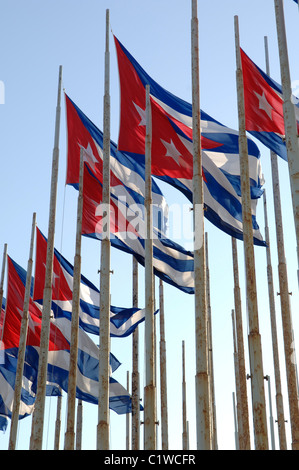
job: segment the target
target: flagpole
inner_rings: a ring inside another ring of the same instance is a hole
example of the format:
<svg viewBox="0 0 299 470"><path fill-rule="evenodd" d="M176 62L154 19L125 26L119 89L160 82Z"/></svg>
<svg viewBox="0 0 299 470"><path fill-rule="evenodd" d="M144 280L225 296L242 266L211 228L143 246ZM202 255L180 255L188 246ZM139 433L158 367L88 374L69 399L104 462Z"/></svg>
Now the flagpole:
<svg viewBox="0 0 299 470"><path fill-rule="evenodd" d="M59 450L60 437L61 425L61 417L62 399L62 395L59 395L57 398L57 405L56 418L55 427L54 446L54 450Z"/></svg>
<svg viewBox="0 0 299 470"><path fill-rule="evenodd" d="M130 414L128 413L126 413L126 450L130 450ZM129 393L129 381L130 383L129 371L127 371L127 390Z"/></svg>
<svg viewBox="0 0 299 470"><path fill-rule="evenodd" d="M249 334L248 339L249 343L250 371L254 428L255 444L256 450L264 450L268 449L268 442L266 412L262 355L261 340L259 329L257 297L255 269L251 204L249 172L247 140L245 126L244 97L244 92L239 39L238 16L234 16L235 28L236 64L237 68L236 72L238 99L239 135L240 168L241 178L242 204L243 232L243 241L245 262L246 276L247 307L248 311Z"/></svg>
<svg viewBox="0 0 299 470"><path fill-rule="evenodd" d="M100 295L100 319L101 323L100 330L99 363L99 389L98 412L97 441L97 450L109 450L109 380L110 376L109 372L110 368L109 364L110 348L110 212L109 208L110 204L110 96L109 92L110 82L110 64L109 41L109 11L107 8L106 13L106 39L105 62L105 83L104 106L103 152L103 204L104 208L103 217L106 222L106 229L103 233L101 245Z"/></svg>
<svg viewBox="0 0 299 470"><path fill-rule="evenodd" d="M35 408L32 421L32 428L30 446L31 450L42 450L44 413L46 390L48 351L50 328L51 305L52 295L52 283L54 248L55 225L57 192L59 153L59 139L60 123L61 105L60 107L61 97L62 67L60 65L59 72L58 95L57 100L56 117L52 169L48 232L47 254L45 280L43 298L42 320L40 346L39 358L38 375L37 392L35 404Z"/></svg>
<svg viewBox="0 0 299 470"><path fill-rule="evenodd" d="M293 445L297 450L299 447L299 424L298 399L298 392L296 374L296 367L292 360L294 347L291 308L289 295L288 277L285 253L282 215L279 178L277 154L270 152L271 159L272 185L274 204L276 232L278 263L278 270L280 293L280 298L282 321L284 344L285 360L287 377L289 406ZM265 37L266 68L267 74L270 74L268 47L267 42ZM284 423L282 427L278 426L282 433L281 440L284 446L285 439L283 435Z"/></svg>
<svg viewBox="0 0 299 470"><path fill-rule="evenodd" d="M182 341L182 426L183 430L182 435L182 449L187 451L188 447L187 438L188 438L187 431L187 423L186 402L186 391L185 370L185 343L186 342Z"/></svg>
<svg viewBox="0 0 299 470"><path fill-rule="evenodd" d="M268 289L269 298L270 316L272 337L273 357L275 377L276 393L276 397L277 415L280 446L280 450L287 450L285 428L285 424L283 400L281 386L280 365L279 361L278 344L277 334L276 315L275 308L274 289L272 268L269 233L267 210L266 190L264 190L264 208L265 230L265 241L267 245L266 247L267 265Z"/></svg>
<svg viewBox="0 0 299 470"><path fill-rule="evenodd" d="M244 347L243 326L242 316L241 295L239 281L238 256L237 249L237 240L233 237L231 238L232 244L233 274L234 280L234 297L236 334L238 361L238 370L240 389L240 399L237 393L237 408L238 410L240 405L241 414L239 422L238 431L240 450L250 450L250 440L249 417L248 407L247 384Z"/></svg>
<svg viewBox="0 0 299 470"><path fill-rule="evenodd" d="M208 327L208 347L209 355L208 353L209 363L210 385L212 421L212 449L216 451L218 447L217 434L216 408L215 397L214 369L213 358L213 353L212 330L211 303L210 298L210 278L209 267L208 244L208 234L206 231L205 236L205 243L206 265L206 276L207 298L207 305Z"/></svg>
<svg viewBox="0 0 299 470"><path fill-rule="evenodd" d="M272 406L271 389L270 376L266 375L265 378L265 379L268 383L268 387L269 405L269 418L270 424L271 438L272 450L275 450L275 443L274 430L273 417Z"/></svg>
<svg viewBox="0 0 299 470"><path fill-rule="evenodd" d="M194 275L195 297L195 326L196 348L196 411L197 433L197 448L200 450L211 450L211 420L208 363L208 349L206 289L205 249L204 240L203 199L202 163L201 146L200 113L199 78L199 56L198 33L197 0L192 0L191 40L192 44L192 116L193 138L193 214L194 236Z"/></svg>
<svg viewBox="0 0 299 470"><path fill-rule="evenodd" d="M164 306L164 295L163 282L160 278L159 283L159 304L160 326L160 377L161 399L161 423L162 445L162 450L168 450L168 412L167 389L167 380L166 357L165 325Z"/></svg>
<svg viewBox="0 0 299 470"><path fill-rule="evenodd" d="M156 295L155 280L155 276L153 272L153 287L154 291L153 310L154 332L154 373L155 395L155 413L156 435L156 449L158 449L158 445L159 445L158 439L159 433L158 434L159 424L160 424L157 417L157 386L156 388L157 380L157 330L156 317L154 313L156 310Z"/></svg>
<svg viewBox="0 0 299 470"><path fill-rule="evenodd" d="M236 406L234 405L235 416L235 420L236 438L238 442L236 442L238 450L244 450L244 445L242 441L243 437L238 430L241 430L243 425L242 418L242 409L241 405L242 403L240 386L239 367L238 350L237 346L236 331L236 324L235 313L232 309L232 321L233 341L233 345L234 355L233 353L234 360L235 382L235 386L237 399ZM234 399L234 393L233 396Z"/></svg>
<svg viewBox="0 0 299 470"><path fill-rule="evenodd" d="M77 207L77 220L76 241L74 263L73 285L72 302L71 335L69 369L68 383L67 404L67 427L65 437L64 450L74 450L75 446L75 422L76 400L77 365L78 357L79 320L80 302L81 265L81 245L82 223L83 199L83 185L84 167L83 150L81 147L80 152L79 189Z"/></svg>
<svg viewBox="0 0 299 470"><path fill-rule="evenodd" d="M139 370L139 332L138 327L133 331L132 338L132 450L139 450L140 444L140 393ZM133 265L133 307L138 307L138 262L134 256L132 257Z"/></svg>
<svg viewBox="0 0 299 470"><path fill-rule="evenodd" d="M83 402L80 398L78 401L77 408L77 415L76 434L76 450L81 450L82 446L82 436L83 416Z"/></svg>
<svg viewBox="0 0 299 470"><path fill-rule="evenodd" d="M299 154L298 137L297 124L295 115L294 104L292 101L292 93L287 44L284 16L283 0L274 0L278 42L280 62L281 76L283 96L283 108L285 128L285 135L289 170L292 198L297 247L298 281L299 283ZM297 435L294 445L299 450L299 440ZM297 429L299 429L299 423L297 420Z"/></svg>
<svg viewBox="0 0 299 470"><path fill-rule="evenodd" d="M3 252L2 267L1 271L0 290L0 303L1 313L2 311L2 306L4 291L3 287L4 285L4 281L6 265L7 255L7 243L5 243L4 246ZM3 321L1 335L1 340L3 336L2 331L3 333L4 323L4 318Z"/></svg>
<svg viewBox="0 0 299 470"><path fill-rule="evenodd" d="M146 85L146 128L145 151L145 201L146 223L147 229L145 243L145 337L146 365L146 384L144 390L145 403L144 408L144 450L156 450L156 400L155 396L156 392L155 379L155 355L154 332L154 315L153 306L154 298L153 275L153 255L152 222L152 206L151 183L151 118L149 85Z"/></svg>
<svg viewBox="0 0 299 470"><path fill-rule="evenodd" d="M27 334L29 318L29 308L32 276L33 256L36 221L36 213L33 213L32 224L31 237L29 255L27 270L25 292L22 318L21 322L17 364L15 382L13 406L11 420L9 443L8 450L15 450L16 446L17 433L19 417L19 413L23 378L23 373L25 358Z"/></svg>
<svg viewBox="0 0 299 470"><path fill-rule="evenodd" d="M236 415L236 409L235 398L235 394L234 392L232 393L233 403L234 416L235 434L235 442L236 450L239 450L238 433L238 427Z"/></svg>

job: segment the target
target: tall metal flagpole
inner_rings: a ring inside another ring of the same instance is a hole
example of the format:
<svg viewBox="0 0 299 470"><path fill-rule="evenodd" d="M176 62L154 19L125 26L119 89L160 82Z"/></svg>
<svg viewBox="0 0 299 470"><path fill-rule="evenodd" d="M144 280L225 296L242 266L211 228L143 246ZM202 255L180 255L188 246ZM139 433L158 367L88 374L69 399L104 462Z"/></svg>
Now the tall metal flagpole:
<svg viewBox="0 0 299 470"><path fill-rule="evenodd" d="M238 427L236 413L235 395L234 391L232 394L233 402L234 417L235 431L235 442L236 450L239 450L238 433Z"/></svg>
<svg viewBox="0 0 299 470"><path fill-rule="evenodd" d="M137 326L134 331L132 335L132 427L132 450L139 450L140 442L140 395L139 372L139 331ZM138 307L138 263L136 259L132 256L133 266L133 307Z"/></svg>
<svg viewBox="0 0 299 470"><path fill-rule="evenodd" d="M274 0L277 30L277 34L280 60L281 77L283 96L283 106L285 129L285 135L290 179L292 198L294 218L296 235L297 249L298 277L298 283L299 281L299 154L298 137L297 124L295 115L294 104L292 100L292 93L287 44L284 16L283 1L281 0ZM296 437L296 442L294 443L299 449L299 444Z"/></svg>
<svg viewBox="0 0 299 470"><path fill-rule="evenodd" d="M268 387L269 405L269 414L270 428L271 440L272 450L275 450L275 446L274 427L274 422L273 417L272 406L271 389L270 376L266 375L265 378L265 379L268 383Z"/></svg>
<svg viewBox="0 0 299 470"><path fill-rule="evenodd" d="M84 169L83 150L81 147L80 155L79 189L77 207L77 222L76 239L74 263L73 289L72 298L71 340L70 351L69 373L68 382L67 405L67 427L65 437L64 450L74 450L75 446L75 424L76 402L77 363L78 353L79 323L80 299L81 267L81 244L82 222L83 198L83 181Z"/></svg>
<svg viewBox="0 0 299 470"><path fill-rule="evenodd" d="M235 313L232 309L232 320L233 342L233 347L234 353L233 355L234 359L235 381L235 387L237 399L236 407L234 404L234 410L236 415L235 418L236 423L235 426L236 431L242 429L242 412L241 403L242 403L240 386L239 373L239 367L238 352L236 334L236 326ZM239 442L236 442L238 450L244 450L244 446L242 440L243 438L239 432L236 432L236 438Z"/></svg>
<svg viewBox="0 0 299 470"><path fill-rule="evenodd" d="M126 450L130 450L130 415L128 412L126 415ZM129 371L127 371L127 390L129 393L129 389L130 375Z"/></svg>
<svg viewBox="0 0 299 470"><path fill-rule="evenodd" d="M80 399L79 398L77 405L77 414L76 433L76 450L81 450L82 444L82 437L83 417L83 401Z"/></svg>
<svg viewBox="0 0 299 470"><path fill-rule="evenodd" d="M274 152L270 152L271 160L272 181L275 217L277 246L278 262L278 270L280 293L280 298L284 343L285 359L287 378L289 404L293 446L299 450L299 422L298 399L298 393L296 373L296 366L292 359L294 350L291 308L289 294L288 278L284 242L283 223L282 216L280 190L278 166L278 160L277 156ZM269 57L268 50L267 38L265 38L266 73L270 75ZM284 446L285 438L283 434L284 424L279 429L282 433L280 438Z"/></svg>
<svg viewBox="0 0 299 470"><path fill-rule="evenodd" d="M0 319L1 321L2 313L2 305L4 293L4 288L3 290L5 273L7 261L7 243L4 244L3 253L2 266L1 270L0 289ZM0 345L1 343L3 338L5 319L6 313L6 309L5 307L0 334Z"/></svg>
<svg viewBox="0 0 299 470"><path fill-rule="evenodd" d="M54 450L59 450L60 441L61 421L61 417L62 399L62 395L60 394L57 398L57 406L56 417L55 426L54 445ZM60 391L61 393L61 388Z"/></svg>
<svg viewBox="0 0 299 470"><path fill-rule="evenodd" d="M12 411L9 444L8 450L15 450L16 446L17 433L18 425L21 396L23 377L23 373L25 358L27 334L29 318L29 307L32 277L33 255L35 234L36 222L36 213L33 213L32 224L30 247L27 268L26 282L25 291L23 311L21 323L19 344L15 383L14 392L13 410Z"/></svg>
<svg viewBox="0 0 299 470"><path fill-rule="evenodd" d="M249 420L248 403L246 374L245 359L242 316L241 295L239 283L238 255L237 250L237 243L236 239L232 237L232 252L233 264L234 286L235 321L236 327L236 333L237 351L238 359L237 363L238 367L239 382L240 388L240 399L237 393L237 409L240 409L240 417L238 429L238 436L240 444L240 450L250 450L250 437Z"/></svg>
<svg viewBox="0 0 299 470"><path fill-rule="evenodd" d="M146 364L146 384L144 390L144 397L145 401L144 410L144 450L156 450L156 404L155 365L154 319L154 306L153 265L152 210L151 173L151 120L150 97L149 85L146 85L146 128L145 151L145 201L146 223L147 229L145 243L145 338Z"/></svg>
<svg viewBox="0 0 299 470"><path fill-rule="evenodd" d="M110 369L109 365L110 347L110 208L109 210L110 202L110 93L109 95L110 79L109 26L109 11L107 8L106 13L106 39L105 62L105 82L104 105L103 153L103 198L102 202L104 207L103 218L106 224L103 228L101 247L100 293L100 311L101 318L99 356L99 390L98 413L97 440L97 450L109 450L109 387Z"/></svg>
<svg viewBox="0 0 299 470"><path fill-rule="evenodd" d="M5 272L7 255L7 245L5 242L3 252L2 268L1 271L0 290L0 310L2 313L2 304L3 300L4 288L3 290ZM3 327L4 323L3 323L2 328L3 330ZM1 336L2 338L2 335Z"/></svg>
<svg viewBox="0 0 299 470"><path fill-rule="evenodd" d="M266 412L261 340L259 329L256 282L255 269L253 235L251 205L249 171L247 140L245 126L244 97L243 79L240 52L238 20L237 16L234 16L235 28L236 64L237 68L236 72L238 99L239 139L240 168L241 178L242 204L243 232L243 240L246 275L246 285L249 331L248 342L249 340L249 352L250 360L252 401L254 428L255 444L256 450L264 450L268 449L268 442Z"/></svg>
<svg viewBox="0 0 299 470"><path fill-rule="evenodd" d="M139 450L140 444L140 392L139 369L139 332L138 327L133 331L132 338L132 426L132 450ZM133 307L138 307L138 262L135 257L132 257L133 265Z"/></svg>
<svg viewBox="0 0 299 470"><path fill-rule="evenodd" d="M61 98L62 66L60 66L59 71L58 96L57 100L55 133L52 165L51 188L49 215L48 236L47 251L45 281L43 296L42 324L41 329L38 375L37 392L35 404L35 408L32 421L32 428L30 446L31 450L42 450L44 412L46 391L47 373L48 350L50 327L51 304L52 298L52 284L55 228L56 208L58 174L59 154L59 134L60 130Z"/></svg>
<svg viewBox="0 0 299 470"><path fill-rule="evenodd" d="M1 275L0 286L1 312L1 317L2 315L2 308L3 296L4 292L3 289L5 273L6 268L7 264L7 245L5 242L3 252L3 257ZM5 306L3 320L2 319L1 336L1 342L2 344L4 333L4 329L6 317L6 311L7 303Z"/></svg>
<svg viewBox="0 0 299 470"><path fill-rule="evenodd" d="M264 207L265 229L265 241L267 245L266 247L267 265L268 289L269 297L270 315L272 339L274 369L275 376L276 398L277 416L280 446L280 450L287 450L285 427L284 410L282 393L281 384L280 367L278 347L277 329L274 292L274 288L272 268L270 244L267 210L266 190L264 190L263 199L264 197Z"/></svg>
<svg viewBox="0 0 299 470"><path fill-rule="evenodd" d="M160 278L159 285L159 304L160 326L160 378L161 400L161 424L162 446L162 450L168 450L168 411L167 388L167 381L166 358L166 352L165 329L164 304L164 295L163 282Z"/></svg>
<svg viewBox="0 0 299 470"><path fill-rule="evenodd" d="M208 348L210 383L211 404L212 420L212 449L216 451L218 447L217 434L216 406L215 397L215 391L214 372L213 353L212 330L212 322L210 294L210 276L209 267L208 244L208 235L206 231L205 237L206 273L207 302L208 331Z"/></svg>
<svg viewBox="0 0 299 470"><path fill-rule="evenodd" d="M188 446L187 437L188 439L187 430L187 422L186 401L186 391L185 370L185 343L186 342L182 341L182 426L183 430L182 435L182 449L184 450L188 450Z"/></svg>
<svg viewBox="0 0 299 470"><path fill-rule="evenodd" d="M197 439L197 448L200 450L211 450L212 445L211 440L211 420L209 376L208 369L208 345L207 322L206 287L205 249L204 240L203 199L202 163L201 146L200 111L199 80L199 56L198 33L197 0L192 0L191 40L192 46L192 116L193 138L193 215L194 237L194 274L195 296L195 324L196 346L196 405Z"/></svg>

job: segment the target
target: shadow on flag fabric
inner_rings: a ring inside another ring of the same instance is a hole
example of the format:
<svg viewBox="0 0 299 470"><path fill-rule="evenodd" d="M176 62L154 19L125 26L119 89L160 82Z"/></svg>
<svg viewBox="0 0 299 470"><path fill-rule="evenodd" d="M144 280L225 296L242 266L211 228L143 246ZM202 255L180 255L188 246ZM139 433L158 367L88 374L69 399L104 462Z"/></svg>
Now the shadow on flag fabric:
<svg viewBox="0 0 299 470"><path fill-rule="evenodd" d="M112 141L110 146L111 180L110 220L111 228L110 240L112 246L133 255L144 266L145 252L145 223L144 210L145 174L144 165L139 163L131 156L119 151ZM66 95L68 149L67 182L77 188L79 177L80 148L85 148L84 158L85 162L83 192L83 211L82 234L96 239L101 239L103 226L102 211L102 157L103 134L71 100ZM154 235L153 240L154 272L161 279L185 292L194 293L194 272L193 254L169 239L165 235L165 229L168 217L167 204L158 186L153 179L152 184L153 216Z"/></svg>
<svg viewBox="0 0 299 470"><path fill-rule="evenodd" d="M145 133L145 87L148 83L150 88L152 123L152 174L183 192L188 199L192 201L193 152L192 135L192 105L174 95L163 88L151 78L118 40L115 36L120 82L121 104L118 150L128 153L144 165ZM243 235L241 191L238 136L238 132L224 126L212 118L205 112L201 110L201 124L205 213L205 217L217 227L232 236L242 239ZM256 208L257 200L262 194L262 188L263 182L259 149L252 140L248 138L249 167L252 204L252 216L254 239L256 245L265 246L256 219Z"/></svg>
<svg viewBox="0 0 299 470"><path fill-rule="evenodd" d="M54 248L53 276L52 285L52 309L56 318L65 317L71 320L72 309L73 274L75 268ZM100 310L99 306L100 292L87 278L81 275L80 294L80 304L79 321L80 327L88 333L99 335L100 321ZM145 310L137 308L126 308L110 306L110 335L113 337L125 337L131 334L140 322L144 321ZM36 229L36 253L35 282L34 286L33 299L38 302L42 303L45 275L45 271L47 248L47 239L37 227Z"/></svg>
<svg viewBox="0 0 299 470"><path fill-rule="evenodd" d="M245 112L246 130L255 137L267 147L282 158L287 161L287 153L285 141L285 131L283 109L283 102L282 87L261 70L248 56L242 49L240 49L241 55L244 86ZM299 100L294 95L293 100L297 122L297 127L299 132Z"/></svg>
<svg viewBox="0 0 299 470"><path fill-rule="evenodd" d="M0 366L0 415L11 417L13 403L15 378L16 372L20 330L25 291L26 271L8 256L8 286L3 340L2 344L3 350L3 360ZM67 393L70 348L71 322L66 318L51 319L48 359L47 394L52 396L60 393L59 387ZM30 299L29 320L27 338L19 419L26 417L33 412L36 394L41 326L41 306ZM91 403L98 403L98 366L99 349L84 331L80 329L79 338L77 386L76 397ZM131 399L127 390L111 377L110 382L110 408L120 414L131 412ZM121 365L113 355L110 362L112 373Z"/></svg>

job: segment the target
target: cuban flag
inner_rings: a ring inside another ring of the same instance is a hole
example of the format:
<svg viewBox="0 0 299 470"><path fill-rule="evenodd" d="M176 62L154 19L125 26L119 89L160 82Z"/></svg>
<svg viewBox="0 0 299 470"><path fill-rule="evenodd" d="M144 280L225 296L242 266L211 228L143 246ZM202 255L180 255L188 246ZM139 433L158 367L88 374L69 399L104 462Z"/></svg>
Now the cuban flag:
<svg viewBox="0 0 299 470"><path fill-rule="evenodd" d="M56 318L66 317L71 320L72 309L73 274L74 270L73 266L54 248L53 274L52 283L52 309ZM100 292L87 278L81 275L79 324L82 329L88 333L99 335L100 321L100 310L99 306ZM139 323L143 322L145 317L145 310L138 308L126 308L110 306L110 333L111 337L126 337L132 333ZM45 277L45 273L47 246L47 239L37 227L36 230L36 255L35 280L33 298L36 302L42 303Z"/></svg>
<svg viewBox="0 0 299 470"><path fill-rule="evenodd" d="M121 102L120 125L118 144L119 150L129 153L139 162L144 163L146 122L145 121L145 88L148 83L150 88L152 123L152 174L172 185L185 194L188 199L192 201L193 154L192 135L192 106L163 88L149 76L134 58L115 37L120 81ZM202 145L205 217L222 230L232 236L242 239L243 235L241 192L238 138L238 132L228 128L212 118L206 113L201 110L201 125ZM252 216L254 239L256 245L264 245L256 219L256 209L257 199L261 196L263 182L259 149L252 140L248 138L248 147L252 206Z"/></svg>
<svg viewBox="0 0 299 470"><path fill-rule="evenodd" d="M0 379L0 414L3 416L11 417L14 397L14 388L18 354L20 329L23 310L26 278L26 274L24 270L8 256L7 258L8 272L8 283L7 292L6 313L1 346ZM38 366L38 352L40 340L41 320L41 310L35 303L30 300L27 340L20 405L19 419L29 416L33 411L36 393ZM60 331L55 325L51 324L49 344L49 351L67 348L68 350L69 345ZM48 384L46 391L47 395L57 395L59 392L57 386Z"/></svg>
<svg viewBox="0 0 299 470"><path fill-rule="evenodd" d="M145 257L145 235L146 237L144 210L145 178L144 164L137 162L135 158L125 153L118 151L116 144L111 141L110 149L111 179L110 216L110 238L112 246L123 251L132 254L144 267ZM84 158L85 162L83 190L83 208L82 235L101 240L104 222L102 216L101 208L102 196L102 184L103 134L71 100L66 95L68 149L67 182L78 189L80 149L84 148ZM168 217L168 211L166 202L157 184L152 179L153 223L154 236L153 243L154 273L164 281L188 293L194 293L194 270L193 253L167 238L165 234Z"/></svg>
<svg viewBox="0 0 299 470"><path fill-rule="evenodd" d="M244 88L245 110L246 130L283 159L287 161L287 153L285 139L285 130L283 108L283 100L282 87L261 70L246 54L241 48L240 50L241 54ZM298 130L299 132L299 106L298 99L294 95L293 99Z"/></svg>
<svg viewBox="0 0 299 470"><path fill-rule="evenodd" d="M11 417L14 395L14 389L18 352L20 331L24 300L26 279L26 271L8 256L8 285L4 331L2 342L3 354L3 360L0 365L0 415ZM51 319L48 358L47 395L53 396L60 393L59 387L67 393L68 387L68 380L71 326L71 322L66 318ZM29 318L21 399L19 416L20 420L33 412L36 394L37 383L42 310L39 304L30 299ZM98 402L98 364L99 349L86 333L81 328L79 332L78 353L77 388L76 397L94 404ZM126 389L110 376L110 408L119 414L130 412L131 408L131 398ZM111 354L110 364L111 374L120 366L120 362Z"/></svg>
<svg viewBox="0 0 299 470"><path fill-rule="evenodd" d="M89 169L98 181L102 182L103 174L103 134L69 97L65 94L66 111L67 121L67 167L66 184L71 185L78 189L80 160L80 149L84 149L84 163ZM137 162L130 156L118 151L116 144L111 141L110 150L110 189L113 196L127 206L133 206L144 214L144 167ZM166 230L166 226L168 219L168 207L165 199L160 189L154 180L152 180L153 223L156 229L163 234Z"/></svg>

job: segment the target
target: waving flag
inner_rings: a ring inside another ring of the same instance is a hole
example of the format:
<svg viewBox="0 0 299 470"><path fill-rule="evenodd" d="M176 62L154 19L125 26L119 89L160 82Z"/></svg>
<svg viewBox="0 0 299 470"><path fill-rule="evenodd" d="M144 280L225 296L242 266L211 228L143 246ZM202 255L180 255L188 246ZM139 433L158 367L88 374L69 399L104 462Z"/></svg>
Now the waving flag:
<svg viewBox="0 0 299 470"><path fill-rule="evenodd" d="M26 272L15 262L8 256L8 287L6 307L6 314L4 326L3 342L6 349L18 348L21 323L23 312L26 278ZM28 346L38 347L40 343L41 323L42 312L40 306L30 299L27 341ZM49 350L69 349L69 345L64 336L55 325L51 324L49 344Z"/></svg>
<svg viewBox="0 0 299 470"><path fill-rule="evenodd" d="M90 403L97 404L99 391L99 348L82 329L79 329L78 354L77 379L76 397ZM58 384L66 393L68 389L69 351L60 351L57 353L49 353L48 367L50 379L54 384ZM109 382L109 408L119 414L125 414L131 412L131 399L130 395L126 389L110 375ZM53 319L53 323L57 325L69 343L71 342L71 322L65 317ZM120 365L119 361L110 353L110 370L112 374Z"/></svg>
<svg viewBox="0 0 299 470"><path fill-rule="evenodd" d="M152 174L174 186L186 195L188 199L192 201L193 152L192 135L192 106L164 89L150 77L119 41L115 38L120 79L121 99L121 106L120 127L118 145L119 149L131 154L138 161L144 163L145 135L145 85L150 84L152 124ZM224 126L201 110L204 191L205 211L205 217L224 232L241 239L243 234L238 136L238 132ZM249 139L248 145L252 206L252 213L255 245L264 245L255 217L256 205L256 199L261 197L263 184L259 150L253 141Z"/></svg>
<svg viewBox="0 0 299 470"><path fill-rule="evenodd" d="M24 299L26 278L26 272L8 256L8 287L6 311L3 340L3 347L4 359L0 365L0 415L11 417L14 394L14 387L17 363L20 330ZM56 395L60 393L58 386L67 392L70 348L71 322L66 318L51 319L50 330L47 387L47 395ZM38 368L40 335L41 331L41 307L31 300L29 311L29 321L26 348L19 418L20 419L32 413L34 407L36 392ZM94 404L98 402L98 365L99 349L81 328L79 333L77 385L76 397ZM129 412L131 408L131 399L128 392L114 379L110 376L110 409L120 414ZM110 366L113 373L120 365L119 361L111 354Z"/></svg>
<svg viewBox="0 0 299 470"><path fill-rule="evenodd" d="M53 278L52 289L52 308L56 318L61 317L65 317L71 320L72 307L73 273L74 267L54 248ZM79 324L86 332L99 335L100 321L100 311L99 307L100 291L85 277L81 274L80 295L80 305ZM110 335L113 337L125 337L131 334L140 322L144 321L144 309L134 308L125 308L110 306ZM47 240L38 228L36 230L36 268L34 290L34 300L42 303L45 275L45 269L47 246Z"/></svg>
<svg viewBox="0 0 299 470"><path fill-rule="evenodd" d="M6 308L6 313L2 343L2 356L0 366L0 414L6 416L11 417L14 395L14 388L18 354L20 328L23 311L26 278L26 274L24 270L8 256L8 284ZM38 350L40 341L41 321L41 309L30 300L27 340L24 368L19 417L20 419L25 417L32 413L34 405L37 381L38 365ZM60 331L57 327L51 324L49 346L49 351L57 350L60 348L69 348L69 345ZM58 394L58 387L47 384L47 395L54 395Z"/></svg>
<svg viewBox="0 0 299 470"><path fill-rule="evenodd" d="M287 153L285 141L285 131L283 111L283 104L282 87L261 70L245 53L241 48L241 56L244 84L244 88L246 128L249 132L271 150L287 161ZM298 99L294 97L295 115L296 115L298 131L299 131L299 110Z"/></svg>
<svg viewBox="0 0 299 470"><path fill-rule="evenodd" d="M67 158L67 169L66 184L72 185L78 189L80 159L80 149L84 148L84 160L86 165L98 181L102 181L103 153L103 134L76 105L66 94L65 96L66 101L67 123L67 141L68 145ZM138 210L143 211L144 205L144 167L138 163L135 159L128 155L118 151L115 143L111 141L110 150L110 180L111 194L128 206L138 206ZM164 233L168 215L168 208L164 197L160 189L154 180L152 180L153 223L156 229ZM98 200L99 197L96 192L93 199ZM94 191L100 190L97 186Z"/></svg>
<svg viewBox="0 0 299 470"><path fill-rule="evenodd" d="M111 200L110 209L113 213L111 219L111 245L121 250L134 255L140 264L144 265L145 253L145 224L144 213L145 173L144 164L140 164L132 156L118 151L116 145L111 141ZM78 187L80 148L86 149L83 191L83 212L82 231L83 235L97 239L101 239L102 233L102 215L100 211L102 199L102 156L103 134L70 99L66 96L67 112L68 140L68 158L67 183ZM153 211L154 239L154 271L156 275L166 282L188 293L194 293L193 264L193 254L165 237L165 226L167 219L167 206L163 196L157 184L152 180L152 196L154 207Z"/></svg>

